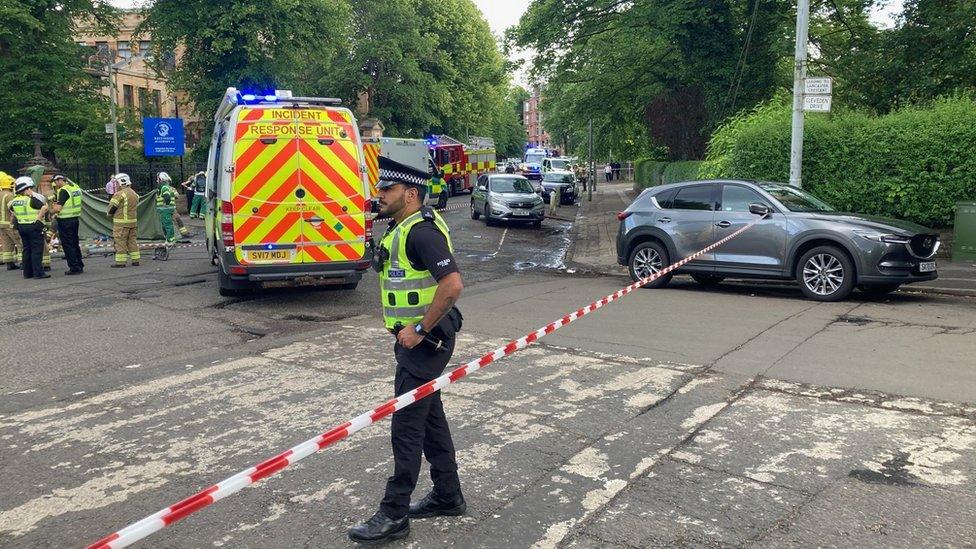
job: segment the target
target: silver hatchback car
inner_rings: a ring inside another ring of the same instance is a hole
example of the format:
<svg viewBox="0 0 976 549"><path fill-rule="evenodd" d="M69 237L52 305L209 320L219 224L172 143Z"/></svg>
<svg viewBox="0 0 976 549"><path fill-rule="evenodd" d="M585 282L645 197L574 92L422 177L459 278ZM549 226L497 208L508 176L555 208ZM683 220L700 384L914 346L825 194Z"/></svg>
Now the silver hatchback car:
<svg viewBox="0 0 976 549"><path fill-rule="evenodd" d="M486 174L479 177L471 198L471 218L476 220L484 215L486 225L490 226L501 221L514 221L531 223L535 228L540 228L545 216L545 206L535 186L525 177L512 174Z"/></svg>
<svg viewBox="0 0 976 549"><path fill-rule="evenodd" d="M617 239L618 262L629 267L632 279L642 279L730 234L760 216L767 215L753 228L680 269L702 284L717 284L727 277L778 279L796 279L806 297L820 301L835 301L847 298L856 286L867 293L882 294L896 290L901 284L937 279L935 257L940 245L938 232L913 223L875 216L838 212L825 202L802 190L782 183L746 181L696 181L648 188L618 217L621 221ZM665 286L670 280L670 274L647 286L653 287Z"/></svg>

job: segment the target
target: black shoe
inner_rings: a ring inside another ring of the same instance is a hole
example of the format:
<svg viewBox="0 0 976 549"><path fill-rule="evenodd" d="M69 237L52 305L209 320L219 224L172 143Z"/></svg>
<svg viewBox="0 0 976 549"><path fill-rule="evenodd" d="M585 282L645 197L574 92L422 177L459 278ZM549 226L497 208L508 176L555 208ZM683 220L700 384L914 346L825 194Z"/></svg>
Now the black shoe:
<svg viewBox="0 0 976 549"><path fill-rule="evenodd" d="M51 278L51 275L49 274L43 273L45 274L37 275L33 278L38 279L42 279Z"/></svg>
<svg viewBox="0 0 976 549"><path fill-rule="evenodd" d="M464 514L466 510L466 503L461 493L447 502L438 499L432 491L420 501L411 503L409 509L409 517L418 519L436 516L459 516Z"/></svg>
<svg viewBox="0 0 976 549"><path fill-rule="evenodd" d="M15 270L19 270L20 268L19 266L14 263L8 263L7 266L7 270L10 271Z"/></svg>
<svg viewBox="0 0 976 549"><path fill-rule="evenodd" d="M139 266L140 264L140 262L138 261L132 261L131 264L133 266Z"/></svg>
<svg viewBox="0 0 976 549"><path fill-rule="evenodd" d="M111 268L125 268L126 266L126 264L122 263L116 263L112 265L111 264Z"/></svg>
<svg viewBox="0 0 976 549"><path fill-rule="evenodd" d="M398 520L394 520L388 517L381 512L377 512L367 521L351 528L348 532L348 536L353 542L372 545L406 537L410 533L409 517L404 517Z"/></svg>
<svg viewBox="0 0 976 549"><path fill-rule="evenodd" d="M65 275L69 276L82 274L82 270L69 270L64 272Z"/></svg>

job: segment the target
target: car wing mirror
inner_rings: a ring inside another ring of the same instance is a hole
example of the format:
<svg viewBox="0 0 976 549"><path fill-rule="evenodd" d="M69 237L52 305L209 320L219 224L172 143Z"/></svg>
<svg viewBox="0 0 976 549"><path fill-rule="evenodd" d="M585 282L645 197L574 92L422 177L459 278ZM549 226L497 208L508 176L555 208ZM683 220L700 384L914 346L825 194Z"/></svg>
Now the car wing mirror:
<svg viewBox="0 0 976 549"><path fill-rule="evenodd" d="M771 209L767 206L762 204L757 203L753 203L749 205L749 209L750 213L760 216L764 217L772 213Z"/></svg>

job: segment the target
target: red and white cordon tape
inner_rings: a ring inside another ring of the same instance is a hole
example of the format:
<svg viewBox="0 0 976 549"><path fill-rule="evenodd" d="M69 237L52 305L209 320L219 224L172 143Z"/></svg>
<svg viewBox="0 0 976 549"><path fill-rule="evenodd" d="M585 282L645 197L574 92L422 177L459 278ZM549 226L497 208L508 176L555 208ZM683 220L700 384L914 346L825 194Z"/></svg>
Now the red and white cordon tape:
<svg viewBox="0 0 976 549"><path fill-rule="evenodd" d="M720 246L756 225L761 217L702 250L616 292L590 304L479 358L471 361L409 392L390 400L374 409L333 428L282 453L236 474L196 494L124 528L88 546L88 549L102 549L126 547L185 517L237 492L243 488L270 476L312 454L344 439L364 428L419 400L432 394L503 357L515 353L560 328L674 271L687 263Z"/></svg>

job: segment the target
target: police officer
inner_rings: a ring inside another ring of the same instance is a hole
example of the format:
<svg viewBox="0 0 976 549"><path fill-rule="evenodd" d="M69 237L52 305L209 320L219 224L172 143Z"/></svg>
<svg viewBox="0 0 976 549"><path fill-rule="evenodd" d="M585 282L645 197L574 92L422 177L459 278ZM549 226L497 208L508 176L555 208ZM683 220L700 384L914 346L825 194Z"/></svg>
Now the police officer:
<svg viewBox="0 0 976 549"><path fill-rule="evenodd" d="M435 196L438 198L437 207L439 209L444 209L447 207L449 195L448 188L444 181L443 174L436 166L430 158L428 165L432 175L430 185L430 190L431 196Z"/></svg>
<svg viewBox="0 0 976 549"><path fill-rule="evenodd" d="M132 266L139 266L141 257L136 238L137 230L137 213L138 195L131 187L131 179L127 174L121 173L115 176L119 189L110 200L108 214L113 216L113 236L115 251L115 262L111 267L116 268L125 268L127 260L131 259Z"/></svg>
<svg viewBox="0 0 976 549"><path fill-rule="evenodd" d="M61 246L64 252L66 262L69 268L64 275L77 275L83 273L84 265L79 240L79 229L82 206L82 190L78 185L61 175L56 175L52 181L56 190L56 201L50 206L57 217L57 229Z"/></svg>
<svg viewBox="0 0 976 549"><path fill-rule="evenodd" d="M23 248L18 231L13 226L13 215L10 209L10 202L15 198L14 189L14 178L6 173L0 170L0 263L6 264L6 270L17 270L17 254Z"/></svg>
<svg viewBox="0 0 976 549"><path fill-rule="evenodd" d="M9 208L13 214L23 244L22 253L23 278L34 278L39 279L50 278L49 274L45 273L42 264L42 258L44 242L44 224L43 219L49 209L45 197L33 191L34 187L34 182L32 178L27 176L18 177L15 183L15 190L18 196L11 201Z"/></svg>
<svg viewBox="0 0 976 549"><path fill-rule="evenodd" d="M380 273L381 297L386 328L397 335L394 351L397 364L394 385L396 395L407 393L442 374L453 353L456 332L460 330L462 318L455 304L463 288L461 276L454 256L448 227L439 214L422 204L431 175L380 156L380 179L377 186L381 214L393 218L380 244L375 266ZM376 513L365 522L350 529L348 535L355 542L372 544L409 535L409 519L440 515L457 516L465 512L466 504L461 492L453 443L439 392L434 393L394 413L391 424L394 471L387 483L385 495ZM430 463L434 490L419 502L409 503L419 475L422 454Z"/></svg>

